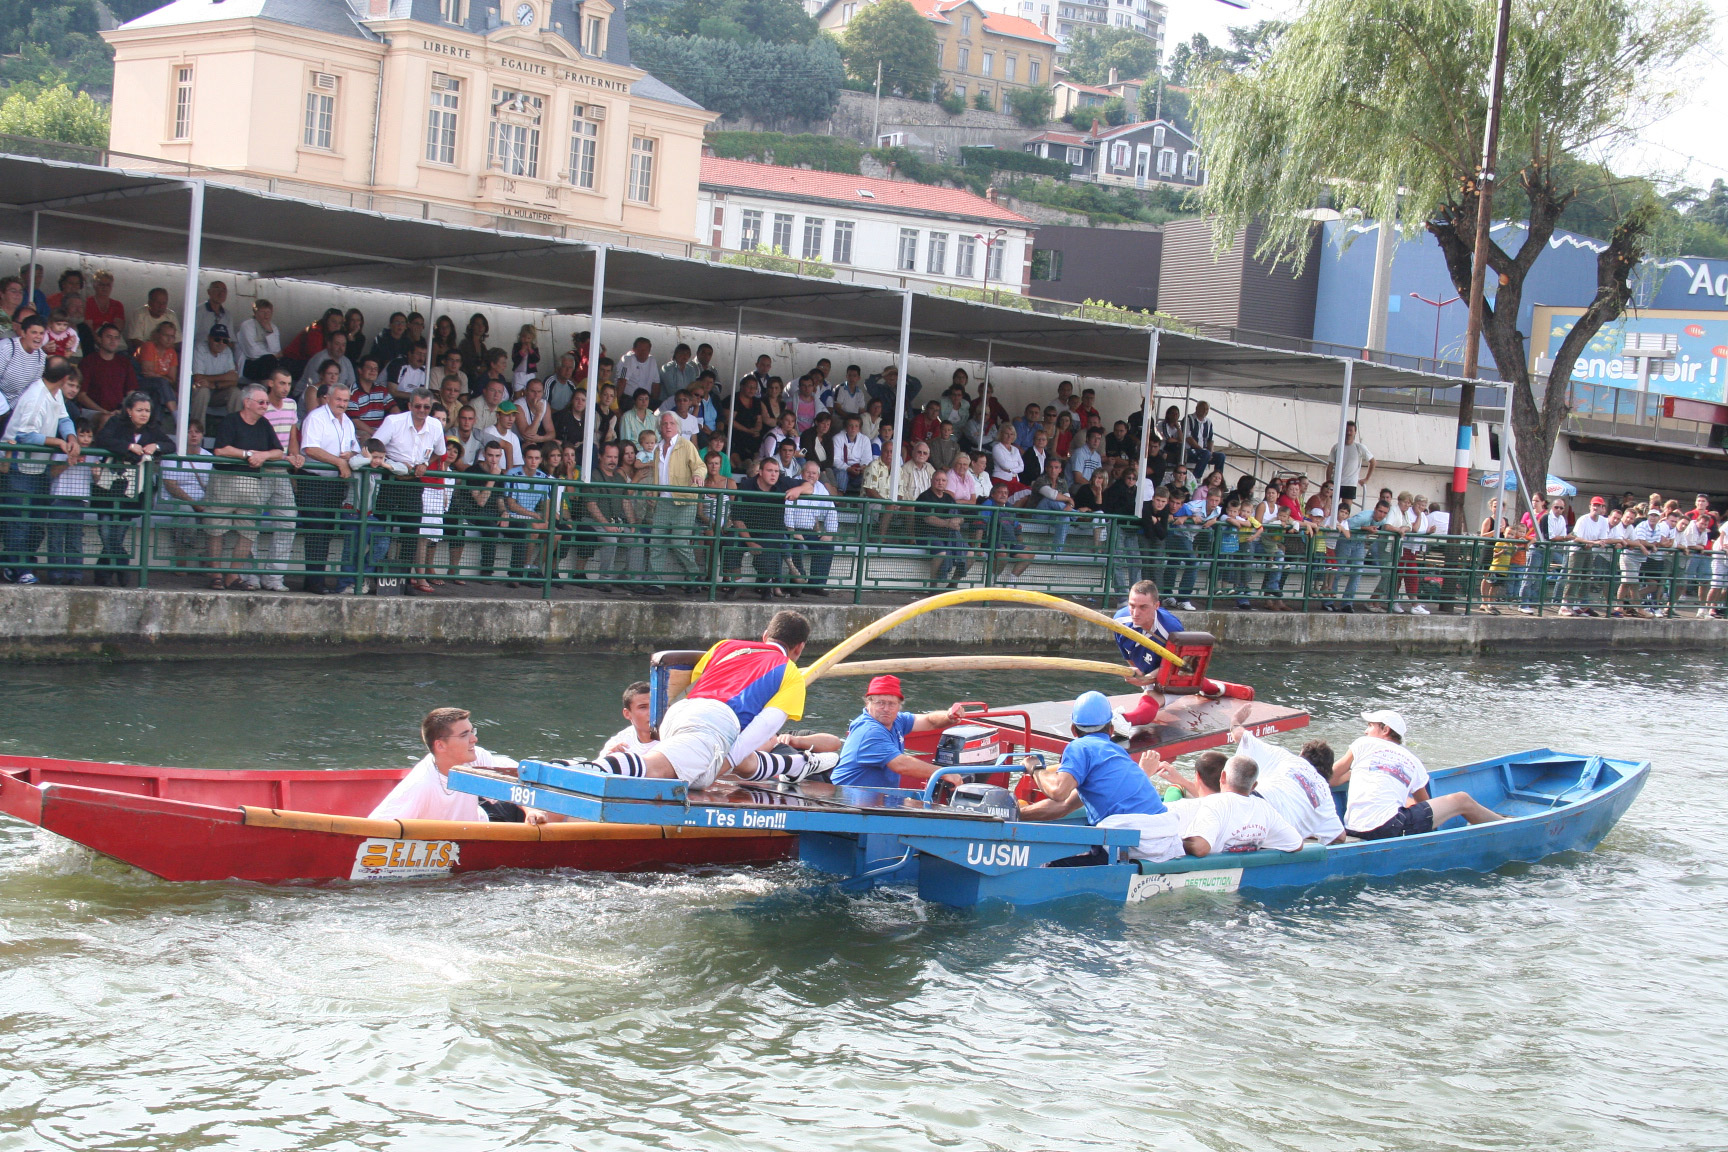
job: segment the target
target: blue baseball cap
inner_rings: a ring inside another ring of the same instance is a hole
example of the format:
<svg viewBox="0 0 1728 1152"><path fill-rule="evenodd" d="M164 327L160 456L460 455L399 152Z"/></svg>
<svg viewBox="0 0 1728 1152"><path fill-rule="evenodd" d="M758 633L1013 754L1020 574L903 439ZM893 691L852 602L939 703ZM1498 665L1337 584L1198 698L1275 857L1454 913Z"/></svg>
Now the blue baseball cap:
<svg viewBox="0 0 1728 1152"><path fill-rule="evenodd" d="M1113 723L1113 710L1108 700L1102 693L1095 691L1088 691L1077 698L1072 708L1071 721L1074 726L1081 728L1101 728Z"/></svg>

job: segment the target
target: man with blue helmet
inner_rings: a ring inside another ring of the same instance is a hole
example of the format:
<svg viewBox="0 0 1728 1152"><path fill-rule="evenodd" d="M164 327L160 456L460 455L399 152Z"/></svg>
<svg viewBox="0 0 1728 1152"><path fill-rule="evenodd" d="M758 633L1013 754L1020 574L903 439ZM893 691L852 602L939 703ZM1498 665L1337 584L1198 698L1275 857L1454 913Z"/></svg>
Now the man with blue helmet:
<svg viewBox="0 0 1728 1152"><path fill-rule="evenodd" d="M1157 586L1151 580L1141 580L1131 587L1127 603L1113 615L1116 621L1167 647L1173 634L1184 630L1180 620L1161 606ZM1140 701L1123 713L1123 720L1133 726L1149 725L1156 719L1160 702L1155 690L1156 678L1163 660L1158 654L1125 636L1117 634L1117 642L1121 653L1138 674L1126 679L1146 690Z"/></svg>
<svg viewBox="0 0 1728 1152"><path fill-rule="evenodd" d="M1022 807L1022 819L1056 821L1084 805L1090 825L1107 828L1134 828L1142 834L1139 846L1128 851L1129 858L1159 861L1174 859L1184 855L1177 817L1167 810L1159 794L1142 769L1111 739L1113 711L1106 697L1094 690L1078 697L1071 711L1072 740L1065 749L1059 767L1031 771L1034 782L1049 798ZM1055 862L1059 866L1108 863L1108 855L1101 847L1087 854Z"/></svg>

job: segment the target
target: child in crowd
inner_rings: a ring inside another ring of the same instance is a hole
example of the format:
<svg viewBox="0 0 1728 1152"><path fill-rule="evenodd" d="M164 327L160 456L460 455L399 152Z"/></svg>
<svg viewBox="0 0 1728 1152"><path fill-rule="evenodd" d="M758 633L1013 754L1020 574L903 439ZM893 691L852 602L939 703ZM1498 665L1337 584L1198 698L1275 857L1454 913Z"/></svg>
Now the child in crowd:
<svg viewBox="0 0 1728 1152"><path fill-rule="evenodd" d="M81 352L79 333L73 325L73 318L64 306L53 310L50 315L46 336L42 348L49 357L61 357L73 360L80 358Z"/></svg>
<svg viewBox="0 0 1728 1152"><path fill-rule="evenodd" d="M95 463L82 457L76 466L70 465L66 453L54 453L49 466L51 507L50 520L45 542L50 569L45 575L47 584L75 585L80 582L84 556L83 540L91 493L91 477ZM75 421L75 432L81 453L88 450L94 440L94 425L88 417Z"/></svg>

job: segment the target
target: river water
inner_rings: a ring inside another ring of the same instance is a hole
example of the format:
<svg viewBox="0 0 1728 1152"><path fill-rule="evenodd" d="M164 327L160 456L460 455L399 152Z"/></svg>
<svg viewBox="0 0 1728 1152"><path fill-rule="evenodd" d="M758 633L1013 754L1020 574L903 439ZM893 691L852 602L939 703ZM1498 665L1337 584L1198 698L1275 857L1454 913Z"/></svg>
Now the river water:
<svg viewBox="0 0 1728 1152"><path fill-rule="evenodd" d="M648 876L494 873L438 882L318 888L163 883L0 817L0 1149L30 1148L895 1150L918 1149L1700 1149L1728 1147L1724 777L1718 766L1728 658L1621 653L1522 660L1332 655L1221 659L1219 673L1314 712L1313 734L1347 742L1362 706L1391 701L1412 719L1411 744L1433 767L1538 744L1655 760L1650 786L1598 851L1468 879L1340 885L1277 903L1189 894L1124 910L1096 904L1039 912L941 910L897 894L833 896L795 866ZM0 751L205 767L407 765L416 755L417 718L431 705L456 702L475 710L487 746L513 754L585 751L620 726L615 690L644 671L640 658L433 657L0 667ZM998 674L946 684L910 680L912 706L1057 698L1087 686L1071 678ZM811 720L838 729L855 712L855 680L813 687Z"/></svg>

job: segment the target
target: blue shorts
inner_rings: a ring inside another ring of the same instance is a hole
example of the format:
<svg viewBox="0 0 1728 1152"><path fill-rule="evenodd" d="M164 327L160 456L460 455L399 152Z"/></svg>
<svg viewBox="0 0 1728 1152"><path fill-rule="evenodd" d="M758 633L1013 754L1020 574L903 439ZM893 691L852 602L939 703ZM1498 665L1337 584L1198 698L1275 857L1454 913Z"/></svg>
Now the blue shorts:
<svg viewBox="0 0 1728 1152"><path fill-rule="evenodd" d="M1431 804L1427 801L1420 801L1412 806L1400 809L1392 818L1377 828L1366 831L1350 830L1350 835L1362 840L1373 840L1426 833L1432 831L1434 826Z"/></svg>

